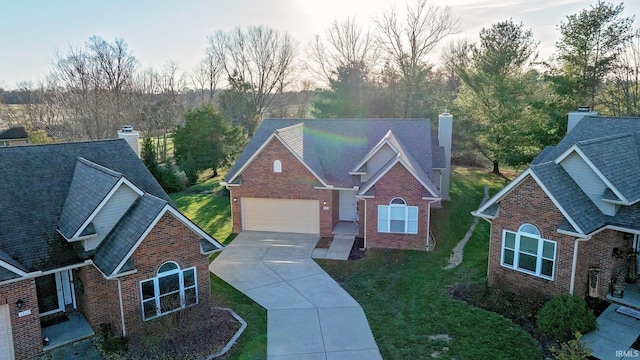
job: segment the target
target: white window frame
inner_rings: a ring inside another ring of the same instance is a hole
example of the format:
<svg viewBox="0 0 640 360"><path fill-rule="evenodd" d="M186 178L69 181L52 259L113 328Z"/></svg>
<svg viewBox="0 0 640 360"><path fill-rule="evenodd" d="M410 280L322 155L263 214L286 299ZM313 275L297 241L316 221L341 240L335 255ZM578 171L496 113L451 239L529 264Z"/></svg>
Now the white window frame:
<svg viewBox="0 0 640 360"><path fill-rule="evenodd" d="M156 277L140 281L140 289L141 311L143 320L147 321L158 317L199 304L198 291L198 284L196 267L181 269L177 263L170 261L162 264L159 268ZM179 285L179 289L163 294L160 293L160 280L164 277L178 275ZM179 306L170 309L163 312L161 305L161 298L167 296L173 295L179 293L180 301ZM153 296L146 298L143 292L143 285L148 283L153 283ZM153 303L155 307L155 315L151 316L146 316L145 311L145 304ZM185 287L185 274L193 270L193 284ZM194 303L186 304L186 291L195 291ZM174 269L160 272L163 266L168 264L175 265Z"/></svg>
<svg viewBox="0 0 640 360"><path fill-rule="evenodd" d="M555 271L557 248L557 242L541 238L540 233L536 227L530 224L523 224L517 232L507 230L503 230L501 252L501 266L549 280L553 280L555 275ZM525 256L535 257L536 261L535 271L520 267L520 255ZM525 250L521 249L522 237L537 240L536 252L532 253ZM544 256L544 248L545 244L553 245L553 257ZM542 271L544 261L551 262L551 275L543 274ZM507 234L513 235L514 240L514 244L513 248L507 246L506 241ZM505 256L507 250L513 253L512 264L505 262Z"/></svg>
<svg viewBox="0 0 640 360"><path fill-rule="evenodd" d="M377 229L379 233L418 234L419 208L416 206L408 206L404 199L398 197L391 200L388 205L378 205ZM391 220L404 220L404 227L403 231L391 231ZM403 214L401 219L393 219L399 214Z"/></svg>
<svg viewBox="0 0 640 360"><path fill-rule="evenodd" d="M275 160L273 163L273 172L276 173L282 173L282 164L280 160Z"/></svg>

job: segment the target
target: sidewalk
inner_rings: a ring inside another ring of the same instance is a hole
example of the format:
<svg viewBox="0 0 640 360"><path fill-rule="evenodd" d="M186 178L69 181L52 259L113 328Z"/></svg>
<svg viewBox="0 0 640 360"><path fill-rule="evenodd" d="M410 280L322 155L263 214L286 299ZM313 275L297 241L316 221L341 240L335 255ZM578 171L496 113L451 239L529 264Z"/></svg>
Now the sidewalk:
<svg viewBox="0 0 640 360"><path fill-rule="evenodd" d="M588 348L592 349L592 356L602 360L640 358L640 353L639 349L632 349L631 346L640 334L640 321L632 317L618 313L616 310L621 305L612 304L597 318L598 330L587 334L582 337L582 341Z"/></svg>

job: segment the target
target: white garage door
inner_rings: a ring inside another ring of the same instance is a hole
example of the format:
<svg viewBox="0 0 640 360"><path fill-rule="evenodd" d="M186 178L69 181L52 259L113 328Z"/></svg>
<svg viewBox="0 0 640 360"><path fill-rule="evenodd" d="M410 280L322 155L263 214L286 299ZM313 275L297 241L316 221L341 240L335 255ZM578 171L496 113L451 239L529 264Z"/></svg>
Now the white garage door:
<svg viewBox="0 0 640 360"><path fill-rule="evenodd" d="M10 309L9 305L2 305L0 308L0 360L13 360L14 358L13 340L12 335L10 313Z"/></svg>
<svg viewBox="0 0 640 360"><path fill-rule="evenodd" d="M313 200L267 199L263 198L242 198L243 226L244 230L300 233L311 233L315 234L319 233L319 200Z"/></svg>

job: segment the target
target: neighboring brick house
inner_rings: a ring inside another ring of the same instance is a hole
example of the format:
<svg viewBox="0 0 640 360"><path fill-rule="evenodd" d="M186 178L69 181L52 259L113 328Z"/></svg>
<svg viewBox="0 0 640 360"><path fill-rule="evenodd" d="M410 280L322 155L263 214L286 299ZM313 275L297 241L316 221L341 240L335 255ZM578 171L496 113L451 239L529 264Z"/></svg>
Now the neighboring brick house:
<svg viewBox="0 0 640 360"><path fill-rule="evenodd" d="M20 359L29 358L60 344L57 339L71 340L56 329L47 345L42 339L52 330L45 320L65 314L79 318L88 329L107 323L117 335L132 336L148 320L194 305L203 306L210 304L210 291L207 255L221 249L222 245L180 213L125 140L100 141L0 148L0 167L12 173L0 182L0 301L0 353Z"/></svg>
<svg viewBox="0 0 640 360"><path fill-rule="evenodd" d="M488 268L488 280L490 284L506 285L528 293L536 292L547 295L566 294L604 298L625 302L624 293L615 293L615 299L611 295L613 289L625 289L625 282L635 282L638 275L637 257L640 244L640 118L628 117L621 118L601 117L585 110L569 114L569 132L556 146L545 148L524 172L477 210L473 214L491 222ZM635 286L626 286L627 292L639 292Z"/></svg>
<svg viewBox="0 0 640 360"><path fill-rule="evenodd" d="M252 230L303 233L313 233L328 237L344 231L364 238L366 247L430 250L430 214L432 206L439 206L441 200L448 200L452 118L447 112L440 116L438 137L432 137L429 119L268 119L263 121L227 176L224 183L230 191L234 232Z"/></svg>
<svg viewBox="0 0 640 360"><path fill-rule="evenodd" d="M0 132L0 147L16 146L28 144L28 135L24 127L20 126L21 127L13 127Z"/></svg>

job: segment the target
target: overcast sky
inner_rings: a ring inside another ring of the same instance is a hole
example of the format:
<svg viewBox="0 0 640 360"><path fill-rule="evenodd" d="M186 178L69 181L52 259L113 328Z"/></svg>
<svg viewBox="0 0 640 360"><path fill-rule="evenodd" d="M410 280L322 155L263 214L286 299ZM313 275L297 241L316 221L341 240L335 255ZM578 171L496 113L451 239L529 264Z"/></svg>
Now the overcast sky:
<svg viewBox="0 0 640 360"><path fill-rule="evenodd" d="M366 26L370 25L370 19L395 5L404 9L405 0L211 0L207 1L121 0L98 1L90 0L0 0L0 86L9 89L24 81L36 82L47 75L56 48L64 53L70 46L82 46L91 36L96 35L110 42L117 38L123 38L143 67L151 66L159 69L170 60L176 62L182 71L190 71L203 56L207 45L207 36L219 30L228 30L238 26L265 25L288 33L299 42L299 53L303 53L306 46L315 34L322 34L333 20L354 16L358 22ZM588 7L597 1L563 0L430 0L434 4L444 6L448 5L459 18L463 32L460 36L476 41L480 29L496 22L511 19L533 30L534 36L540 43L539 51L543 58L550 56L558 36L557 25L568 16ZM640 0L625 2L625 15L629 16L640 13Z"/></svg>

